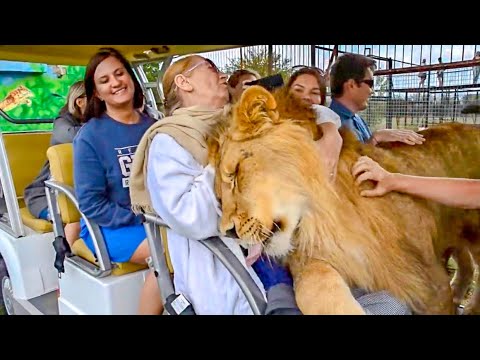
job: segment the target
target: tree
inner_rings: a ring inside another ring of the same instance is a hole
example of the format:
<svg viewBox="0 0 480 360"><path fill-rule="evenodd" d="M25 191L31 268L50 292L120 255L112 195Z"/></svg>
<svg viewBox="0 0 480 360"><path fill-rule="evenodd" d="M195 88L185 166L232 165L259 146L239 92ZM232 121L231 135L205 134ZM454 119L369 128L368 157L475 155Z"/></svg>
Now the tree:
<svg viewBox="0 0 480 360"><path fill-rule="evenodd" d="M230 59L226 66L221 70L230 76L235 70L242 69L251 69L256 71L263 77L268 76L268 52L264 47L259 49L249 49L244 53L242 58L238 58ZM281 74L284 79L288 78L292 72L290 67L291 59L282 58L282 55L272 52L272 74Z"/></svg>
<svg viewBox="0 0 480 360"><path fill-rule="evenodd" d="M160 63L158 62L147 63L143 65L143 69L146 75L148 82L155 82L157 81L160 65L159 67Z"/></svg>

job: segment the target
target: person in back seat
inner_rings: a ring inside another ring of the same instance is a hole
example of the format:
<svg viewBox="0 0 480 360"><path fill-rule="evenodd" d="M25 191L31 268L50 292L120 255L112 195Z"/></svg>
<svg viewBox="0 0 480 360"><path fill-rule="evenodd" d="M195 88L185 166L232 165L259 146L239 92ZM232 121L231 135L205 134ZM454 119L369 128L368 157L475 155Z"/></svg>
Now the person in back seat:
<svg viewBox="0 0 480 360"><path fill-rule="evenodd" d="M256 80L259 80L261 77L259 73L254 70L248 69L238 69L231 74L227 81L230 97L230 102L235 103L239 100L243 92L247 86L246 83Z"/></svg>
<svg viewBox="0 0 480 360"><path fill-rule="evenodd" d="M139 142L145 132L156 121L137 110L143 106L143 95L141 87L130 65L123 55L113 48L105 48L99 50L88 63L85 78L87 105L85 115L86 123L79 132L73 143L75 192L78 199L80 210L90 219L98 224L103 234L111 261L145 264L150 254L142 219L132 212L129 192L130 168ZM140 298L139 314L161 314L164 308L159 300L160 294L154 273L150 272L147 276ZM93 242L85 223L82 218L80 235L90 250L95 253Z"/></svg>
<svg viewBox="0 0 480 360"><path fill-rule="evenodd" d="M54 125L50 144L51 146L66 143L72 143L74 138L84 121L83 115L85 111L86 103L86 98L85 89L83 81L78 81L71 85L67 97L67 102L60 111L59 115L54 121ZM27 208L32 215L37 218L49 221L51 220L44 186L44 181L50 179L50 165L47 159L40 173L31 184L26 187L24 191L24 197ZM78 237L80 229L78 223L72 223L65 226L65 232L67 240L71 246Z"/></svg>

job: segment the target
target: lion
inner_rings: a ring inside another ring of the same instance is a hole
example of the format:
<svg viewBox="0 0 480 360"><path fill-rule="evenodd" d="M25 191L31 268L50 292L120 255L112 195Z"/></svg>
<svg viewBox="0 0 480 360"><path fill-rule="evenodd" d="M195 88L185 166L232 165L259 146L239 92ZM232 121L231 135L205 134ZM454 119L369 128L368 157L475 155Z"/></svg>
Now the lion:
<svg viewBox="0 0 480 360"><path fill-rule="evenodd" d="M480 236L480 211L453 209L429 201L398 193L392 193L376 198L364 198L359 191L373 185L370 181L358 188L351 173L351 167L360 156L367 155L390 171L419 175L480 178L480 131L479 127L457 124L441 125L421 131L427 140L423 145L411 146L394 142L380 147L360 143L350 131L342 131L344 142L339 161L337 178L334 183L329 182L314 142L321 134L309 109L295 110L293 118L288 111L296 106L285 107L268 91L258 86L252 86L246 90L233 109L231 122L217 138L219 144L211 147L210 160L216 169L215 190L222 207L220 230L223 235L234 230L242 246L261 245L265 254L285 259L292 273L297 304L304 314L365 314L364 310L353 297L350 288L357 287L372 292L385 290L411 307L415 314L455 314L453 295L462 299L473 273L469 254L478 263ZM464 278L456 278L453 293L446 267L447 258L455 251L461 261L458 267ZM480 308L476 300L469 311L475 313Z"/></svg>

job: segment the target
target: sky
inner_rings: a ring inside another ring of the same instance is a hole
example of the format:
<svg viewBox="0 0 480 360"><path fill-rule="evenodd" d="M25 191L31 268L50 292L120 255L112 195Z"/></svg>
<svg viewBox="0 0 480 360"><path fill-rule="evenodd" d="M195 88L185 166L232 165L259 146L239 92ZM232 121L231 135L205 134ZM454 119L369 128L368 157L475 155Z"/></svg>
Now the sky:
<svg viewBox="0 0 480 360"><path fill-rule="evenodd" d="M370 52L375 55L385 57L391 57L395 60L394 67L406 67L416 65L420 65L422 57L426 59L428 64L436 64L439 56L442 56L443 62L462 61L462 55L464 60L468 60L473 58L475 50L480 50L480 45L339 45L339 50L364 54L369 54ZM285 54L285 57L291 59L292 66L297 65L306 65L310 64L310 45L274 45L274 51ZM227 62L227 57L239 57L239 49L222 50L216 53L204 53L205 56L209 56L216 62L218 66L223 67ZM317 49L317 66L325 69L328 65L330 55L331 51ZM386 69L386 62L378 61L379 69ZM317 46L333 49L334 45L319 45Z"/></svg>
<svg viewBox="0 0 480 360"><path fill-rule="evenodd" d="M339 51L353 52L367 55L371 54L387 58L391 57L394 61L393 68L409 67L421 64L421 59L427 59L426 64L438 64L438 58L442 56L442 62L445 63L472 59L476 50L480 52L480 45L339 45ZM310 50L312 45L273 45L274 52L282 54L286 58L291 60L290 65L310 65L311 59ZM444 78L444 85L460 85L472 83L473 76L471 69L461 68L446 70ZM240 48L200 54L213 60L220 68L224 68L230 58L238 58L240 54ZM316 65L324 70L328 67L331 51L327 49L333 49L334 45L315 45L325 49L316 48ZM416 73L392 77L395 88L414 87L418 86L418 77ZM387 69L387 61L377 61L377 69ZM429 78L430 86L437 86L435 72ZM267 48L267 45L258 45L252 48Z"/></svg>

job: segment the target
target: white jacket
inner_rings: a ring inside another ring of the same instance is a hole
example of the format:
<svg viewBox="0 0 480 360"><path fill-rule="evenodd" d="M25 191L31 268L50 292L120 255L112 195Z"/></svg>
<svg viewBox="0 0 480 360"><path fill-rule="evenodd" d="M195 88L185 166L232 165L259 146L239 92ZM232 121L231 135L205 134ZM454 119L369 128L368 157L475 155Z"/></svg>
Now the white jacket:
<svg viewBox="0 0 480 360"><path fill-rule="evenodd" d="M214 177L214 170L211 166L203 167L183 148L171 137L165 134L157 134L152 142L149 152L147 174L147 184L155 211L171 229L167 231L169 251L174 271L174 284L176 293L182 293L192 304L196 314L237 314L244 315L253 313L246 298L237 283L222 263L203 245L198 240L219 235L218 224L221 211L213 191ZM232 238L220 237L223 241L247 269L256 283L265 295L263 285L251 267L247 267L240 246Z"/></svg>

